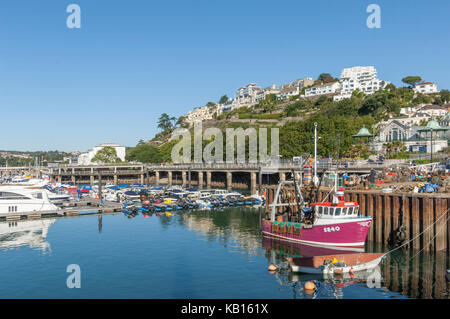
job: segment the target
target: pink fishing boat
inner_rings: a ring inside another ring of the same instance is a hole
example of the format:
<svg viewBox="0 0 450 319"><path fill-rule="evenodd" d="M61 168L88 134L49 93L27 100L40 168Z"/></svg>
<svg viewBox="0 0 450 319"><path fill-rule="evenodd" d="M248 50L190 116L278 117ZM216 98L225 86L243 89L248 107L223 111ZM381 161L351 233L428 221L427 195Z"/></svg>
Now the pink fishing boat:
<svg viewBox="0 0 450 319"><path fill-rule="evenodd" d="M359 215L359 204L356 202L349 202L343 201L343 194L336 192L333 197L333 203L327 202L320 202L305 204L298 185L295 181L283 181L279 183L274 199L274 203L270 204L271 210L270 218L262 220L261 226L263 235L287 241L327 247L364 247L366 239L372 220L371 216L363 216ZM297 203L279 203L278 200L281 189L285 185L293 185L296 192ZM282 208L296 204L300 211L286 218L279 216L276 218L278 208Z"/></svg>

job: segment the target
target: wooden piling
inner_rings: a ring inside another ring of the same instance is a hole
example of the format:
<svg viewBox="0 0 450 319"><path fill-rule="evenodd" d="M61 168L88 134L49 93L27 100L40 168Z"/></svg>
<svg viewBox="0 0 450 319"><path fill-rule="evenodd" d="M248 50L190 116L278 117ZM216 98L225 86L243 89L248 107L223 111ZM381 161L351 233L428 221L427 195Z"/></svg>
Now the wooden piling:
<svg viewBox="0 0 450 319"><path fill-rule="evenodd" d="M412 201L412 207L411 230L412 230L411 234L411 238L415 238L420 232L420 222L419 209L420 207L419 198L415 196L413 196ZM411 244L413 249L420 249L420 238L416 238Z"/></svg>
<svg viewBox="0 0 450 319"><path fill-rule="evenodd" d="M374 195L372 194L366 194L367 202L367 206L366 210L367 212L367 216L371 216L372 218L372 224L369 230L368 237L368 241L373 242L375 239L375 231L374 208L373 210L374 204Z"/></svg>
<svg viewBox="0 0 450 319"><path fill-rule="evenodd" d="M384 208L382 216L383 220L383 243L387 243L388 241L391 229L391 197L388 195L384 195L383 198Z"/></svg>
<svg viewBox="0 0 450 319"><path fill-rule="evenodd" d="M447 229L446 225L447 213L447 199L435 198L435 209L434 220L436 221L435 230L435 235L436 237L434 241L435 251L444 251L446 247Z"/></svg>
<svg viewBox="0 0 450 319"><path fill-rule="evenodd" d="M401 198L398 196L392 196L392 230L397 230L399 226L400 208L400 202Z"/></svg>
<svg viewBox="0 0 450 319"><path fill-rule="evenodd" d="M376 241L377 243L381 243L383 242L382 231L382 199L381 195L377 194L376 196L375 194L375 224L374 222L375 230L375 235Z"/></svg>
<svg viewBox="0 0 450 319"><path fill-rule="evenodd" d="M403 224L406 228L406 241L410 240L410 235L411 227L410 220L411 222L410 213L411 215L410 206L410 197L403 194L402 199L402 212L401 210L402 216L402 222Z"/></svg>
<svg viewBox="0 0 450 319"><path fill-rule="evenodd" d="M433 237L433 229L432 225L433 223L432 219L433 215L432 199L427 197L423 199L423 208L421 211L421 217L422 221L423 229L424 232L422 236L423 240L422 239L422 244L423 250L427 252L431 250L431 246L432 246L431 240Z"/></svg>

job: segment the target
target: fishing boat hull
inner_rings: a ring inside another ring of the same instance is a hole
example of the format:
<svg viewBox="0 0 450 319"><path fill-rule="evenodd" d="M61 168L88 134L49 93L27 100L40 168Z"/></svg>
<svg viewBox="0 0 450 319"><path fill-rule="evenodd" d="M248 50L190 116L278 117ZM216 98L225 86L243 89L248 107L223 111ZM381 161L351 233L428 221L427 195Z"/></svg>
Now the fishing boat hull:
<svg viewBox="0 0 450 319"><path fill-rule="evenodd" d="M371 223L371 218L358 218L347 220L330 220L330 222L322 222L309 228L302 224L297 227L292 223L276 224L268 220L262 220L262 231L263 235L287 241L324 246L353 247L364 247L365 242Z"/></svg>

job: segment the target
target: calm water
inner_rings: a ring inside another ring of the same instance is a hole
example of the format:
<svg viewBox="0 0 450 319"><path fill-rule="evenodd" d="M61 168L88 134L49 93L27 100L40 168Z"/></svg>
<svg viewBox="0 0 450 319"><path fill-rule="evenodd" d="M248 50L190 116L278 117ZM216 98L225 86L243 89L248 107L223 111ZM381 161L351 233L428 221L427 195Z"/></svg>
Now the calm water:
<svg viewBox="0 0 450 319"><path fill-rule="evenodd" d="M285 270L271 275L267 270L268 263L274 262L283 265L287 254L296 256L304 248L263 239L259 231L259 212L253 209L226 209L222 211L206 212L178 213L170 217L153 215L149 217L141 215L132 218L122 215L88 216L39 221L23 221L16 224L0 223L0 298L410 298L448 298L449 287L445 280L445 270L448 266L448 257L446 253L434 257L421 255L410 260L413 255L401 252L388 259L377 272L381 275L380 289L367 287L367 278L374 274L361 274L352 279L324 279L291 273ZM70 264L78 264L81 269L81 289L67 289L66 280L69 275L65 268ZM309 297L302 288L304 282L310 279L317 280L319 285L315 294ZM383 247L367 247L372 251L383 251Z"/></svg>

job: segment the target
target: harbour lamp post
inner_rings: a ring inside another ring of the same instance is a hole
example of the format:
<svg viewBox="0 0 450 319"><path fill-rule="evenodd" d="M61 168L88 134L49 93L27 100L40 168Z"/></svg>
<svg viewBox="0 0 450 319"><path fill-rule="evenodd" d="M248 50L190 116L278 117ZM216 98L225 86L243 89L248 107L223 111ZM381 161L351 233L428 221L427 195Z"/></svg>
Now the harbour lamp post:
<svg viewBox="0 0 450 319"><path fill-rule="evenodd" d="M431 128L430 141L430 165L433 161L433 128Z"/></svg>
<svg viewBox="0 0 450 319"><path fill-rule="evenodd" d="M315 185L316 186L317 186L319 181L318 182L317 169L317 125L318 125L316 121L314 124L314 176L313 181Z"/></svg>

